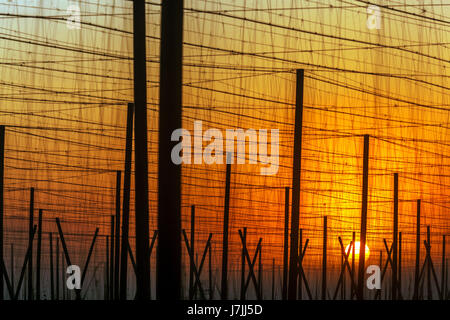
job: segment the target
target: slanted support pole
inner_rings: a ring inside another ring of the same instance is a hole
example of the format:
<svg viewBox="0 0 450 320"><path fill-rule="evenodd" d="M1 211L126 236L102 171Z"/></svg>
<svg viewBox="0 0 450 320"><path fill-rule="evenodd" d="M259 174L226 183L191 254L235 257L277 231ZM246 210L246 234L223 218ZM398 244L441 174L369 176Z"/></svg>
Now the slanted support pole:
<svg viewBox="0 0 450 320"><path fill-rule="evenodd" d="M369 135L364 135L364 142L363 165L363 175L362 198L361 223L360 228L360 243L359 266L358 275L357 294L358 300L364 300L365 272L365 250L366 240L367 218L368 187L369 156Z"/></svg>
<svg viewBox="0 0 450 320"><path fill-rule="evenodd" d="M221 289L221 300L228 300L228 283L227 279L228 263L228 244L229 222L229 210L230 190L231 168L231 158L230 154L227 154L226 174L225 193L224 213L223 230L223 235L222 266Z"/></svg>
<svg viewBox="0 0 450 320"><path fill-rule="evenodd" d="M127 294L127 279L128 259L128 255L129 227L129 218L130 196L131 174L132 148L133 129L134 109L134 104L129 102L127 110L127 119L126 138L125 157L124 182L122 211L122 240L121 245L120 284L120 300L126 300Z"/></svg>
<svg viewBox="0 0 450 320"><path fill-rule="evenodd" d="M288 280L288 266L289 244L289 197L290 189L289 187L285 187L285 208L284 231L284 241L283 264L283 271L282 294L282 300L286 300L287 298L287 292L288 288L287 284Z"/></svg>
<svg viewBox="0 0 450 320"><path fill-rule="evenodd" d="M149 214L148 183L148 154L147 121L147 87L146 64L146 18L145 1L133 1L133 45L134 61L133 65L134 73L134 92L135 114L135 213L136 257L136 265L137 269L136 278L136 298L139 300L148 300L150 297L150 273L149 248ZM159 181L167 177L159 177ZM177 242L177 238L173 238L172 241ZM170 281L164 284L169 285Z"/></svg>
<svg viewBox="0 0 450 320"><path fill-rule="evenodd" d="M159 234L157 252L157 299L179 300L181 293L181 165L173 162L171 158L172 149L178 142L171 139L173 132L182 127L182 59L183 37L183 1L176 1L162 0L161 17L160 68L160 90L159 129L158 188L158 230Z"/></svg>
<svg viewBox="0 0 450 320"><path fill-rule="evenodd" d="M298 261L298 238L299 220L300 198L301 159L302 143L302 129L303 107L303 95L304 73L304 69L298 69L296 72L296 96L295 119L294 137L293 160L292 187L292 199L291 222L291 235L289 267L288 298L290 300L295 300L297 296L297 284L298 270L297 265Z"/></svg>
<svg viewBox="0 0 450 320"><path fill-rule="evenodd" d="M420 282L419 284L420 264L420 219L421 201L419 198L417 201L417 205L416 226L416 253L415 268L414 289L413 299L418 301L419 292L419 288Z"/></svg>

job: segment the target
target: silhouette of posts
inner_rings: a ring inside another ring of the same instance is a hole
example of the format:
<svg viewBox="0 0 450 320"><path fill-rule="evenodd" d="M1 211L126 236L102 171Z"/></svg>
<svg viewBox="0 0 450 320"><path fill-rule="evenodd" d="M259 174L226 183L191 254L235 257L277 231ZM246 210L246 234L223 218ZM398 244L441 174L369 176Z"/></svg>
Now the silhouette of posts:
<svg viewBox="0 0 450 320"><path fill-rule="evenodd" d="M397 300L397 269L398 247L398 173L394 173L394 203L393 226L393 242L392 247L393 245L392 262L392 282L391 287L392 293L391 291L392 300Z"/></svg>
<svg viewBox="0 0 450 320"><path fill-rule="evenodd" d="M363 165L363 175L362 198L361 223L360 230L360 241L359 264L358 277L357 292L357 296L359 300L364 300L364 288L365 280L364 282L365 272L365 251L366 239L367 217L368 186L369 157L369 135L364 135L364 142Z"/></svg>
<svg viewBox="0 0 450 320"><path fill-rule="evenodd" d="M42 238L42 220L43 210L39 208L38 223L38 233L37 246L36 267L36 300L40 300L40 288L41 282L40 284L41 272L41 258Z"/></svg>
<svg viewBox="0 0 450 320"><path fill-rule="evenodd" d="M223 227L222 264L221 287L221 300L228 300L228 284L227 280L228 262L228 244L229 222L229 210L230 190L231 168L231 155L229 152L227 155L225 187L224 213Z"/></svg>
<svg viewBox="0 0 450 320"><path fill-rule="evenodd" d="M287 298L287 293L288 285L287 287L288 277L288 266L289 244L289 197L290 189L289 187L285 187L285 209L284 232L284 241L283 264L283 271L282 294L282 300L286 300Z"/></svg>
<svg viewBox="0 0 450 320"><path fill-rule="evenodd" d="M323 223L323 244L322 265L322 300L326 300L327 282L327 253L327 216L324 216Z"/></svg>
<svg viewBox="0 0 450 320"><path fill-rule="evenodd" d="M180 299L181 289L181 165L174 163L171 158L171 151L177 142L171 140L171 134L182 126L182 70L183 26L183 1L172 1L162 0L161 17L160 66L160 83L159 136L158 183L158 225L159 237L157 250L157 299Z"/></svg>
<svg viewBox="0 0 450 320"><path fill-rule="evenodd" d="M33 298L33 245L32 234L34 226L34 193L35 189L34 188L30 188L30 193L29 216L29 230L28 245L30 249L30 255L31 257L28 262L28 277L27 281L28 289L28 300L32 300Z"/></svg>
<svg viewBox="0 0 450 320"><path fill-rule="evenodd" d="M115 243L114 247L115 251L114 256L114 296L115 300L119 300L119 282L120 260L120 225L121 217L120 219L121 213L120 215L121 207L120 199L121 187L121 171L116 171L116 200L115 207L116 211L115 222Z"/></svg>
<svg viewBox="0 0 450 320"><path fill-rule="evenodd" d="M420 283L419 279L420 269L420 219L421 201L419 198L417 201L417 205L416 226L416 249L415 270L414 285L414 289L413 300L417 300L419 296L419 287Z"/></svg>
<svg viewBox="0 0 450 320"><path fill-rule="evenodd" d="M5 136L5 126L1 124L0 129L0 261L4 262L4 203L4 158ZM0 301L4 300L4 272L7 272L0 267Z"/></svg>
<svg viewBox="0 0 450 320"><path fill-rule="evenodd" d="M134 103L128 103L127 112L126 142L125 151L125 157L124 180L123 193L122 216L122 233L120 269L120 300L126 300L127 290L127 280L128 258L129 226L129 218L130 196L131 174L132 148L133 129L134 109Z"/></svg>
<svg viewBox="0 0 450 320"><path fill-rule="evenodd" d="M298 269L297 265L299 260L298 257L298 238L299 220L300 198L301 159L302 141L302 129L303 107L303 95L304 73L304 69L298 69L296 72L296 95L295 118L294 137L293 160L292 185L292 199L291 222L291 235L289 267L288 298L290 300L295 300L297 296L297 283Z"/></svg>
<svg viewBox="0 0 450 320"><path fill-rule="evenodd" d="M134 61L133 65L134 75L135 129L135 204L136 266L137 270L136 277L136 299L141 300L150 298L150 273L149 248L149 226L148 181L148 150L147 127L147 86L146 63L146 22L145 1L133 1L133 43ZM158 181L167 178L162 175ZM170 286L170 279L164 284ZM177 238L172 238L173 243L177 242ZM165 129L160 127L160 132ZM166 2L165 0L163 4L163 9ZM170 110L166 111L171 114ZM168 178L165 182L170 181ZM175 188L172 192L176 192ZM169 141L169 138L164 141Z"/></svg>

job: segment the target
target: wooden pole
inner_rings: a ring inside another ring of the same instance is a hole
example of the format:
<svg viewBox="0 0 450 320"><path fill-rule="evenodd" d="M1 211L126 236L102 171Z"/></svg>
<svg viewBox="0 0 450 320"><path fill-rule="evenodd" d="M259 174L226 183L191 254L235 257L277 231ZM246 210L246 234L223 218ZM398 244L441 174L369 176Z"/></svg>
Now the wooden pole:
<svg viewBox="0 0 450 320"><path fill-rule="evenodd" d="M417 201L417 207L416 228L416 251L415 270L414 291L413 299L418 301L419 291L419 285L420 263L420 219L421 201L419 198Z"/></svg>
<svg viewBox="0 0 450 320"><path fill-rule="evenodd" d="M298 261L299 266L296 268L299 268L303 259L302 253L303 251L303 240L302 242L303 229L300 229L299 232L299 248L298 257L299 263ZM302 287L303 282L301 277L298 277L298 299L301 300L302 300L302 295L303 291Z"/></svg>
<svg viewBox="0 0 450 320"><path fill-rule="evenodd" d="M295 119L294 137L293 160L292 187L292 199L291 222L291 237L290 250L289 271L288 294L288 300L296 300L297 294L297 285L298 269L297 265L298 261L298 238L299 220L300 198L301 159L302 141L302 129L303 107L303 95L304 73L304 69L298 69L296 72L296 96Z"/></svg>
<svg viewBox="0 0 450 320"><path fill-rule="evenodd" d="M191 225L190 240L190 244L192 252L195 253L195 207L193 204L191 207ZM193 291L194 283L194 266L191 258L190 262L189 283L189 295L191 301L194 297Z"/></svg>
<svg viewBox="0 0 450 320"><path fill-rule="evenodd" d="M398 173L394 173L394 203L393 226L393 245L392 268L392 280L391 287L392 293L391 291L392 300L397 300L397 269L398 247Z"/></svg>
<svg viewBox="0 0 450 320"><path fill-rule="evenodd" d="M327 283L327 279L326 275L327 271L327 216L324 216L323 235L323 250L322 259L323 257L322 266L322 300L326 300Z"/></svg>
<svg viewBox="0 0 450 320"><path fill-rule="evenodd" d="M38 225L38 236L37 243L36 272L36 300L40 301L40 290L41 266L41 256L42 236L42 218L43 210L39 208Z"/></svg>
<svg viewBox="0 0 450 320"><path fill-rule="evenodd" d="M228 284L227 280L228 260L228 243L229 221L229 211L230 189L231 167L231 159L230 154L227 154L226 175L225 193L224 210L223 235L222 265L221 290L221 300L228 300Z"/></svg>
<svg viewBox="0 0 450 320"><path fill-rule="evenodd" d="M288 280L288 266L289 244L289 197L290 189L289 187L285 187L285 209L284 232L284 241L283 264L283 271L282 294L282 300L286 300L287 298L287 292L288 288L287 284Z"/></svg>
<svg viewBox="0 0 450 320"><path fill-rule="evenodd" d="M397 297L401 299L403 299L402 296L402 232L399 232L398 243L398 262L397 269L398 273L397 282Z"/></svg>
<svg viewBox="0 0 450 320"><path fill-rule="evenodd" d="M59 300L59 285L60 287L59 280L59 240L60 239L56 238L56 265L55 269L56 273L56 300Z"/></svg>
<svg viewBox="0 0 450 320"><path fill-rule="evenodd" d="M146 53L146 20L145 1L133 1L133 43L134 61L133 65L134 71L134 92L135 114L135 203L136 267L137 267L136 296L137 300L148 300L150 297L150 271L149 250L149 214L148 183L148 154L147 123L147 96ZM172 241L177 242L177 238L173 238ZM169 280L165 285L171 284ZM159 181L164 177L159 176Z"/></svg>
<svg viewBox="0 0 450 320"><path fill-rule="evenodd" d="M54 280L54 273L53 254L53 237L51 232L48 233L49 237L49 247L50 273L50 286L51 296L51 300L55 300Z"/></svg>
<svg viewBox="0 0 450 320"><path fill-rule="evenodd" d="M446 237L444 234L442 237L442 255L441 274L441 300L444 300L445 298L446 287L445 284L445 261L446 251L445 253L446 245Z"/></svg>
<svg viewBox="0 0 450 320"><path fill-rule="evenodd" d="M0 261L4 261L4 197L4 189L3 191L4 185L4 157L5 135L5 126L1 124L0 129ZM4 300L4 272L0 267L0 301Z"/></svg>
<svg viewBox="0 0 450 320"><path fill-rule="evenodd" d="M115 276L114 269L114 252L115 254L114 245L115 243L114 238L115 232L114 234L115 224L115 216L111 214L110 229L110 259L109 263L110 269L109 273L110 277L109 298L111 300L115 299L114 298L114 286L115 288L114 281L115 279L114 274Z"/></svg>
<svg viewBox="0 0 450 320"><path fill-rule="evenodd" d="M114 299L118 301L120 297L119 288L119 283L120 277L119 279L120 263L120 229L121 213L120 215L121 207L120 195L121 191L121 171L116 171L116 200L115 207L116 211L115 222L115 243L114 247L115 251L114 256Z"/></svg>
<svg viewBox="0 0 450 320"><path fill-rule="evenodd" d="M124 180L122 215L122 241L121 246L120 285L120 300L126 300L127 294L127 279L128 257L128 250L127 250L129 238L129 217L130 195L131 173L133 128L134 110L134 104L129 102L127 110L127 119L126 138L125 157Z"/></svg>
<svg viewBox="0 0 450 320"><path fill-rule="evenodd" d="M245 275L245 268L246 262L245 257L246 247L247 231L247 227L244 227L243 236L243 245L241 257L242 261L241 262L241 287L240 300L245 300Z"/></svg>
<svg viewBox="0 0 450 320"><path fill-rule="evenodd" d="M34 226L34 221L33 223L34 215L34 193L35 189L34 188L30 188L30 193L29 216L29 230L28 245L30 249L30 258L28 262L28 277L27 281L28 287L28 300L33 300L33 245L32 234Z"/></svg>
<svg viewBox="0 0 450 320"><path fill-rule="evenodd" d="M364 144L363 167L363 176L362 199L361 221L360 232L360 242L359 263L357 291L357 296L359 300L364 300L365 270L365 251L366 239L367 217L368 186L369 157L369 135L364 135Z"/></svg>
<svg viewBox="0 0 450 320"><path fill-rule="evenodd" d="M182 60L183 38L183 1L174 1L162 0L161 17L160 68L160 84L159 99L160 103L159 122L158 197L158 225L159 235L157 261L157 299L180 299L181 289L181 165L173 162L171 158L171 152L177 142L171 139L172 132L182 127Z"/></svg>

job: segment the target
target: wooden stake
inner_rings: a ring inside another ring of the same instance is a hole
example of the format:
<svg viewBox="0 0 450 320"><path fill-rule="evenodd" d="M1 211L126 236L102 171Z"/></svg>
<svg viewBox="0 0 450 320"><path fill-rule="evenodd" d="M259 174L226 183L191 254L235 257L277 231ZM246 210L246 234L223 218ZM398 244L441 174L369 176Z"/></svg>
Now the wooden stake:
<svg viewBox="0 0 450 320"><path fill-rule="evenodd" d="M297 296L297 284L298 270L297 266L298 260L298 238L299 222L300 200L300 189L301 167L302 135L303 102L304 71L303 68L296 71L296 96L295 119L294 137L293 160L292 187L292 199L291 222L291 239L290 248L289 271L288 294L288 300L296 300Z"/></svg>
<svg viewBox="0 0 450 320"><path fill-rule="evenodd" d="M127 294L127 279L128 257L128 250L127 250L129 239L129 216L130 196L131 174L132 148L134 109L134 104L129 102L127 110L127 117L126 140L125 155L124 184L122 214L122 233L121 254L120 277L120 300L126 300Z"/></svg>
<svg viewBox="0 0 450 320"><path fill-rule="evenodd" d="M363 176L362 199L361 221L360 238L359 267L358 277L357 292L357 296L359 300L364 300L364 287L365 283L364 279L365 275L365 250L366 240L367 218L368 187L369 156L369 135L364 135L364 144L363 167Z"/></svg>

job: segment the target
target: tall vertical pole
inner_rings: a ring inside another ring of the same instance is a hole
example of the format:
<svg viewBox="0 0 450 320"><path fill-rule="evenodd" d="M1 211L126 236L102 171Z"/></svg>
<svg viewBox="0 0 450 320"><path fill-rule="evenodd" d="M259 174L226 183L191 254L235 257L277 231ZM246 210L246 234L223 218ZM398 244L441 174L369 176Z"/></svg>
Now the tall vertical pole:
<svg viewBox="0 0 450 320"><path fill-rule="evenodd" d="M323 258L322 265L322 300L326 300L326 295L327 279L326 274L327 276L327 216L324 216L323 235L323 251L322 258Z"/></svg>
<svg viewBox="0 0 450 320"><path fill-rule="evenodd" d="M303 107L303 95L304 73L304 69L298 69L296 72L296 96L295 119L294 137L293 160L292 185L292 199L291 222L291 237L290 250L289 271L288 294L288 300L295 300L297 296L297 285L298 269L297 265L298 261L298 238L299 220L300 198L301 159L302 141L302 129Z"/></svg>
<svg viewBox="0 0 450 320"><path fill-rule="evenodd" d="M402 298L402 232L399 232L398 243L398 256L397 275L398 273L397 280L397 298L398 296L401 300Z"/></svg>
<svg viewBox="0 0 450 320"><path fill-rule="evenodd" d="M222 265L221 290L221 300L228 300L228 284L227 280L228 260L228 243L229 221L229 211L230 189L231 167L231 160L229 154L227 154L226 175L225 197L224 210L223 235Z"/></svg>
<svg viewBox="0 0 450 320"><path fill-rule="evenodd" d="M49 235L49 255L50 265L49 263L50 271L50 286L51 300L55 300L54 281L54 275L53 252L53 239L51 231L48 235Z"/></svg>
<svg viewBox="0 0 450 320"><path fill-rule="evenodd" d="M115 300L119 300L119 283L120 277L119 279L120 263L120 223L121 219L120 218L121 214L120 213L121 209L120 205L121 181L121 171L116 171L116 202L115 231L115 244L114 249L115 247L114 262L114 296Z"/></svg>
<svg viewBox="0 0 450 320"><path fill-rule="evenodd" d="M34 193L35 189L31 187L30 192L29 217L29 228L28 245L30 249L30 258L28 262L28 296L28 300L32 300L33 298L33 235L34 221L33 223L34 215Z"/></svg>
<svg viewBox="0 0 450 320"><path fill-rule="evenodd" d="M4 190L3 192L4 184L4 157L5 135L5 126L1 124L0 129L0 261L4 261L4 202ZM2 268L0 268L0 301L4 300L4 277Z"/></svg>
<svg viewBox="0 0 450 320"><path fill-rule="evenodd" d="M368 186L369 157L369 135L364 135L364 144L363 167L363 176L362 199L361 224L360 229L360 244L359 265L357 296L359 300L364 300L364 288L365 266L365 251L366 239L367 217Z"/></svg>
<svg viewBox="0 0 450 320"><path fill-rule="evenodd" d="M180 299L181 290L181 165L173 162L171 158L171 152L177 141L172 141L171 136L174 131L182 127L182 52L183 30L183 1L162 0L161 17L160 66L160 97L159 127L158 192L158 221L159 239L157 251L157 299Z"/></svg>
<svg viewBox="0 0 450 320"><path fill-rule="evenodd" d="M56 278L56 300L59 300L59 239L60 238L56 237L56 264L55 268Z"/></svg>
<svg viewBox="0 0 450 320"><path fill-rule="evenodd" d="M133 127L134 109L134 104L129 102L127 110L127 119L126 138L125 157L124 182L122 211L122 239L121 246L120 285L120 300L126 300L127 290L127 278L128 256L129 230L129 218L130 196L131 174L132 148Z"/></svg>
<svg viewBox="0 0 450 320"><path fill-rule="evenodd" d="M445 285L445 261L446 251L445 253L446 247L446 237L444 234L442 237L442 255L441 274L441 300L444 300L445 298L445 294L446 290Z"/></svg>
<svg viewBox="0 0 450 320"><path fill-rule="evenodd" d="M37 247L36 268L36 300L40 300L40 293L41 263L41 257L42 237L42 216L43 210L39 208L38 223L38 232Z"/></svg>
<svg viewBox="0 0 450 320"><path fill-rule="evenodd" d="M243 246L241 256L241 287L240 300L245 300L245 274L246 257L245 256L246 248L247 228L248 227L244 227L243 234Z"/></svg>
<svg viewBox="0 0 450 320"><path fill-rule="evenodd" d="M136 259L136 285L136 298L139 300L146 300L150 298L150 272L149 249L149 220L148 177L148 151L147 128L147 101L146 48L146 27L145 4L145 0L137 0L133 2L133 21L134 83L135 123L135 193Z"/></svg>
<svg viewBox="0 0 450 320"><path fill-rule="evenodd" d="M282 300L286 300L287 298L287 292L288 288L287 284L288 280L288 266L289 244L289 197L290 189L289 187L285 187L285 208L284 231L284 241L283 264L283 271L282 294Z"/></svg>
<svg viewBox="0 0 450 320"><path fill-rule="evenodd" d="M114 247L114 236L115 220L115 216L111 214L110 229L110 252L109 267L110 265L109 272L109 277L110 275L109 282L110 283L109 290L109 299L112 300L114 299L114 278L115 280L114 273L114 252L115 254Z"/></svg>
<svg viewBox="0 0 450 320"><path fill-rule="evenodd" d="M392 292L391 295L393 300L397 300L397 269L398 247L398 173L394 173L394 204L393 227L393 235L392 268L392 281L391 288Z"/></svg>
<svg viewBox="0 0 450 320"><path fill-rule="evenodd" d="M193 204L191 207L191 224L190 241L191 251L193 255L195 252L195 207ZM194 285L194 266L193 259L190 259L190 263L189 288L189 295L190 299L194 299L194 293L193 289Z"/></svg>
<svg viewBox="0 0 450 320"><path fill-rule="evenodd" d="M420 262L420 219L421 201L419 198L417 201L417 206L416 227L416 251L415 270L414 291L413 299L416 300L418 299L419 290L419 286Z"/></svg>

